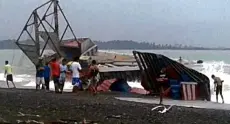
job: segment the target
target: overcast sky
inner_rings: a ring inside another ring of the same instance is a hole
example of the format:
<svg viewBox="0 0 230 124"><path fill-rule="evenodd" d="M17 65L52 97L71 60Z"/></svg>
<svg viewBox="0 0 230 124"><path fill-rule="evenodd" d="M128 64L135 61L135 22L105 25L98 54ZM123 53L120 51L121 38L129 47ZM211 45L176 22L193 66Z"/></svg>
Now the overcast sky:
<svg viewBox="0 0 230 124"><path fill-rule="evenodd" d="M77 37L89 37L94 40L112 40L116 39L121 40L127 40L144 41L160 43L166 43L173 44L178 43L190 45L215 46L223 46L230 47L230 1L226 0L60 0L60 3L68 19L72 26ZM33 9L47 0L0 0L0 40L7 39L16 39Z"/></svg>

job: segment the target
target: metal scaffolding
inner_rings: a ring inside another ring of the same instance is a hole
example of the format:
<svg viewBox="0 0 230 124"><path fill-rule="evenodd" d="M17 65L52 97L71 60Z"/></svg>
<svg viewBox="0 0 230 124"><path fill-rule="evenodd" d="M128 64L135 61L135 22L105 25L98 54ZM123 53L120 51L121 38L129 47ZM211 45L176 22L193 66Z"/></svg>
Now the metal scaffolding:
<svg viewBox="0 0 230 124"><path fill-rule="evenodd" d="M66 35L66 31L69 29L71 31L72 39L76 41L77 41L77 39L66 17L59 4L59 0L50 0L35 9L34 9L26 23L18 38L16 42L17 45L23 52L32 62L33 64L37 64L38 62L39 57L42 57L44 53L45 49L49 49L53 50L58 57L62 57L63 53L60 49L60 45L63 40L64 36ZM62 34L60 34L59 27L59 16L63 17L66 24L66 25ZM54 23L50 22L46 19L51 16L53 17ZM24 40L22 38L23 33L28 35L28 39ZM44 14L42 14L38 13L39 10L44 9L46 10ZM33 28L33 33L28 29Z"/></svg>

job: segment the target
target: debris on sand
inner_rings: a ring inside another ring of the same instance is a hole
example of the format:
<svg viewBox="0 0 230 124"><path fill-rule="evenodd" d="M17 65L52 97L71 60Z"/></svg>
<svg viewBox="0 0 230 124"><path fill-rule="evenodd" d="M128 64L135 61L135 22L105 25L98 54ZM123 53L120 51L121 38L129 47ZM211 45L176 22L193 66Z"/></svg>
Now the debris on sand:
<svg viewBox="0 0 230 124"><path fill-rule="evenodd" d="M38 117L42 117L39 115L35 115L29 114L25 114L21 112L18 112L18 116L29 116L33 117L31 116Z"/></svg>
<svg viewBox="0 0 230 124"><path fill-rule="evenodd" d="M151 109L153 111L158 109L159 108L163 108L163 110L159 110L158 112L162 114L165 113L171 109L173 105L172 105L167 108L165 107L167 106L163 106L159 105L161 106L157 106Z"/></svg>
<svg viewBox="0 0 230 124"><path fill-rule="evenodd" d="M24 121L20 120L17 120L17 123L20 124L46 124L44 122L40 122L35 120L28 120Z"/></svg>

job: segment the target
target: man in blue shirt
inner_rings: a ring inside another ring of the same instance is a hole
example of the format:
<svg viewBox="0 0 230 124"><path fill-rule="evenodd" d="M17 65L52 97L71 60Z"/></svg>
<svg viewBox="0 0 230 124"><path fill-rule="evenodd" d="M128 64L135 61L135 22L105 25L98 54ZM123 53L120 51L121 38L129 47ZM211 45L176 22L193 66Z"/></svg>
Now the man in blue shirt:
<svg viewBox="0 0 230 124"><path fill-rule="evenodd" d="M50 76L50 72L51 74L50 70L49 63L47 62L44 68L44 78L46 89L47 90L49 90ZM43 86L43 88L44 88L44 87Z"/></svg>
<svg viewBox="0 0 230 124"><path fill-rule="evenodd" d="M40 58L39 57L39 61L37 65L36 66L36 90L40 89L40 88L41 83L43 87L45 87L44 76L44 67L42 63L42 59Z"/></svg>

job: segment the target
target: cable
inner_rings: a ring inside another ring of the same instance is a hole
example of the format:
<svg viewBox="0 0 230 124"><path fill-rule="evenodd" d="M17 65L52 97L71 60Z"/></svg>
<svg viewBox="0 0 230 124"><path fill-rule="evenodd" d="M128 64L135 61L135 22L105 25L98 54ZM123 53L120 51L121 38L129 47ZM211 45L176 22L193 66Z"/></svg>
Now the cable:
<svg viewBox="0 0 230 124"><path fill-rule="evenodd" d="M17 44L16 46L16 42L14 42L14 43L13 56L11 62L12 67L13 65L13 64L15 57L15 51Z"/></svg>

